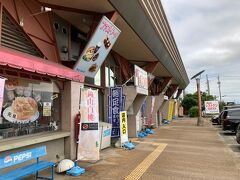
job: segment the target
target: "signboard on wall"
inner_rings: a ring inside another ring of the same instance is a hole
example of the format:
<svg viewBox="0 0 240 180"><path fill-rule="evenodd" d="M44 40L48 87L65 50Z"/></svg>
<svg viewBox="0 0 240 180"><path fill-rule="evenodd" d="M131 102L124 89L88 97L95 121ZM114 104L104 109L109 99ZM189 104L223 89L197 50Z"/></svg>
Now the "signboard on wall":
<svg viewBox="0 0 240 180"><path fill-rule="evenodd" d="M99 160L99 147L100 143L99 126L99 115L98 96L98 92L97 90L87 89L81 89L81 101L80 108L81 118L79 131L79 137L78 152L77 156L78 160Z"/></svg>
<svg viewBox="0 0 240 180"><path fill-rule="evenodd" d="M143 94L148 95L148 73L141 68L136 65L134 65L134 85L136 86L137 90L137 92Z"/></svg>
<svg viewBox="0 0 240 180"><path fill-rule="evenodd" d="M205 101L205 113L208 114L212 114L219 113L219 102L217 101Z"/></svg>
<svg viewBox="0 0 240 180"><path fill-rule="evenodd" d="M74 70L83 73L88 77L94 77L101 66L106 57L110 51L121 32L107 17L103 16L95 31L92 36L90 40L83 51L79 59L76 63L74 67Z"/></svg>
<svg viewBox="0 0 240 180"><path fill-rule="evenodd" d="M127 111L121 111L120 114L120 134L121 144L128 142L128 134L127 119Z"/></svg>

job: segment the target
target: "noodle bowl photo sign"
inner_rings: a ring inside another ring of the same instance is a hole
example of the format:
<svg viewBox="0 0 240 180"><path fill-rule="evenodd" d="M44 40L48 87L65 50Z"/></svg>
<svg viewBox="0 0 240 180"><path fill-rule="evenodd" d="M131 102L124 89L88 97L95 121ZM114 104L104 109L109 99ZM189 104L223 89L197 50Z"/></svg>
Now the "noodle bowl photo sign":
<svg viewBox="0 0 240 180"><path fill-rule="evenodd" d="M13 123L27 123L32 122L38 119L39 115L38 107L36 102L33 98L29 97L16 97L11 106L7 107L3 112L3 117L7 120Z"/></svg>

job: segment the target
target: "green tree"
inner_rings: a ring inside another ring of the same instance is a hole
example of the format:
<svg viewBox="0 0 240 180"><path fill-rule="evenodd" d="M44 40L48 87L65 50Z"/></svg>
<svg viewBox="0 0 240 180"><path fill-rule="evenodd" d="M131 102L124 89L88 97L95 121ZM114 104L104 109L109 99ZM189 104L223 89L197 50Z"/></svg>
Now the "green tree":
<svg viewBox="0 0 240 180"><path fill-rule="evenodd" d="M223 109L225 105L226 107L226 103L223 101L219 103L219 111L221 112Z"/></svg>
<svg viewBox="0 0 240 180"><path fill-rule="evenodd" d="M182 105L184 109L184 114L188 114L189 113L189 109L194 106L197 106L198 100L197 102L197 98L196 100L193 94L188 94L183 98L182 103Z"/></svg>
<svg viewBox="0 0 240 180"><path fill-rule="evenodd" d="M194 106L190 108L189 112L189 116L192 117L198 117L198 106Z"/></svg>
<svg viewBox="0 0 240 180"><path fill-rule="evenodd" d="M198 96L197 92L196 92L192 94L188 94L184 97L182 101L182 105L184 108L184 112L185 114L189 114L189 110L194 106L198 106ZM204 92L200 92L201 95L202 107L204 107L204 103L205 101L209 101L214 100L214 96L210 95L208 95L208 94Z"/></svg>

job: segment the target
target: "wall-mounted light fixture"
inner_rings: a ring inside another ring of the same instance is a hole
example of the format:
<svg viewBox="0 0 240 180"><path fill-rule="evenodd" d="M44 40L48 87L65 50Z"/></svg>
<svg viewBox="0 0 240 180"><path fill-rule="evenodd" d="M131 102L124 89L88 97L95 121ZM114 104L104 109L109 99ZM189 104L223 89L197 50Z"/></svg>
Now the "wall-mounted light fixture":
<svg viewBox="0 0 240 180"><path fill-rule="evenodd" d="M36 16L37 15L48 12L52 11L52 9L48 7L41 6L40 12L34 13L35 14L30 14L28 17ZM20 20L19 24L22 28L24 25L24 18L27 18L27 17L22 18L24 17L21 17Z"/></svg>

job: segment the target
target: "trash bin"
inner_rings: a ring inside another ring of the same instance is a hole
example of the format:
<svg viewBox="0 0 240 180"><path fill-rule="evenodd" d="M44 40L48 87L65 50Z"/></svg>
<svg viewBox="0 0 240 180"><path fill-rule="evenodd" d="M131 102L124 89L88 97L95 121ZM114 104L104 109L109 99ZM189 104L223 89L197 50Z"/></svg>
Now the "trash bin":
<svg viewBox="0 0 240 180"><path fill-rule="evenodd" d="M99 123L100 133L100 149L103 149L111 146L111 135L112 125L108 123L102 122Z"/></svg>

